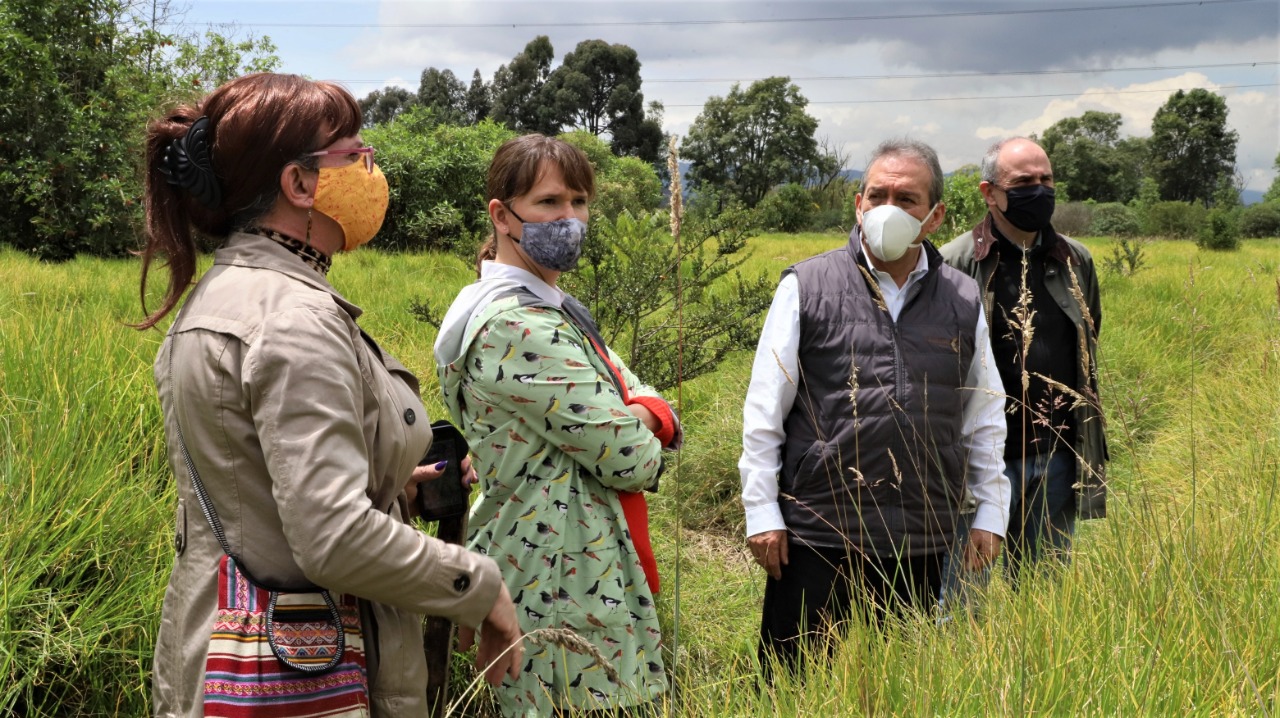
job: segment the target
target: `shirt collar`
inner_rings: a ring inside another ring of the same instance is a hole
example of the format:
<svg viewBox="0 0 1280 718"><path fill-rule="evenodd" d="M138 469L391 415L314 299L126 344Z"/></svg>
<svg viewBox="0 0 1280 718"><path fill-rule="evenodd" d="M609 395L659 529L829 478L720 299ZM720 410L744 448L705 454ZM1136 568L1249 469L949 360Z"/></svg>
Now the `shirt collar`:
<svg viewBox="0 0 1280 718"><path fill-rule="evenodd" d="M522 268L490 260L482 261L480 279L505 279L517 282L525 287L541 300L554 307L561 308L565 296L564 292L548 284L532 273Z"/></svg>
<svg viewBox="0 0 1280 718"><path fill-rule="evenodd" d="M920 277L928 271L928 258L923 241L919 246L919 250L916 267L908 274L908 283ZM882 284L886 281L893 282L891 275L876 268L872 263L868 251L861 252L865 264Z"/></svg>

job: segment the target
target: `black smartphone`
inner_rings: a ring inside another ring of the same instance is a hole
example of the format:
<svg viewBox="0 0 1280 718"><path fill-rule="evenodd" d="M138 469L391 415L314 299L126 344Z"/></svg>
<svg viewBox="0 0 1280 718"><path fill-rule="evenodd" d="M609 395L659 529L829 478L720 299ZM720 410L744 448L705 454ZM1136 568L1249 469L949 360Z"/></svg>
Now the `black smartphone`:
<svg viewBox="0 0 1280 718"><path fill-rule="evenodd" d="M442 461L448 462L439 478L418 484L418 507L422 520L435 521L457 517L465 514L469 507L469 493L461 484L462 471L461 462L468 455L469 447L462 433L450 423L442 421L432 424L433 441L430 449L424 458L419 462L420 466L433 465Z"/></svg>

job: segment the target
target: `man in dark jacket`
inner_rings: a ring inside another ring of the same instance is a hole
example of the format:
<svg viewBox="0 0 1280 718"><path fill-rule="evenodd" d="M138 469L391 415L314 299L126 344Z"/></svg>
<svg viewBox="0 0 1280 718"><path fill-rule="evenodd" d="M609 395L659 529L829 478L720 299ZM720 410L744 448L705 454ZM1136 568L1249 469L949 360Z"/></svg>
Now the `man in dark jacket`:
<svg viewBox="0 0 1280 718"><path fill-rule="evenodd" d="M990 212L973 230L955 239L940 250L946 262L978 280L999 374L1007 391L1005 469L1013 490L1006 556L1007 573L1016 588L1021 569L1047 555L1068 559L1076 519L1099 518L1105 514L1105 436L1097 389L1096 345L1102 317L1094 262L1085 246L1055 232L1050 223L1054 208L1054 182L1049 158L1042 148L1026 138L1014 138L995 144L982 160L980 189ZM959 572L949 566L949 589L958 585Z"/></svg>
<svg viewBox="0 0 1280 718"><path fill-rule="evenodd" d="M893 141L882 144L871 157L857 201L858 220L847 245L801 262L784 271L762 332L744 408L744 450L740 462L749 549L767 574L759 649L766 676L773 658L793 667L801 654L801 642L858 612L879 620L886 608L932 610L940 584L942 558L952 543L962 495L967 488L978 504L964 560L977 571L996 557L1006 527L1009 490L1003 471L1003 389L994 370L987 327L974 280L946 265L925 237L943 223L942 176L934 150L916 141Z"/></svg>

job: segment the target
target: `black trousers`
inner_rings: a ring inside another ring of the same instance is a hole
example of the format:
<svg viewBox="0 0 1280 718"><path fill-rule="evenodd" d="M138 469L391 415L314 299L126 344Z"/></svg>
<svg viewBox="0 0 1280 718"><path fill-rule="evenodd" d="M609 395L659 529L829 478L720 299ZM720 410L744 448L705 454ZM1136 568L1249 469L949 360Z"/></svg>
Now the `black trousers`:
<svg viewBox="0 0 1280 718"><path fill-rule="evenodd" d="M789 547L789 563L781 568L781 579L768 578L765 591L760 637L759 656L766 681L772 682L772 663L776 662L793 671L799 669L802 652L811 652L824 645L828 652L834 648L833 628L857 616L882 627L889 610L900 616L910 609L926 614L934 609L941 583L942 552L919 557L866 557L859 552L842 549L809 548L792 541Z"/></svg>

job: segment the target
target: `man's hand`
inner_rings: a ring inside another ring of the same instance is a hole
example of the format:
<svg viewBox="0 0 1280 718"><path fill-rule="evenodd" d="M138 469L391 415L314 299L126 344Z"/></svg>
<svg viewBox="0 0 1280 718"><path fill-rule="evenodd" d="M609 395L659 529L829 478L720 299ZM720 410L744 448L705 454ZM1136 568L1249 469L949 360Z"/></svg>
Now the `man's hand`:
<svg viewBox="0 0 1280 718"><path fill-rule="evenodd" d="M499 596L481 626L481 635L476 660L477 666L484 671L486 681L492 685L500 685L505 674L514 680L519 676L523 654L522 635L516 615L514 604L504 582L501 586ZM460 625L458 651L466 651L473 645L475 638L475 629Z"/></svg>
<svg viewBox="0 0 1280 718"><path fill-rule="evenodd" d="M754 535L748 538L748 545L755 560L765 569L769 576L776 580L781 579L781 566L788 564L788 539L786 530L773 530Z"/></svg>
<svg viewBox="0 0 1280 718"><path fill-rule="evenodd" d="M999 554L1002 540L999 535L980 529L975 528L970 530L969 539L965 547L963 563L965 569L971 571L981 570L991 564Z"/></svg>

